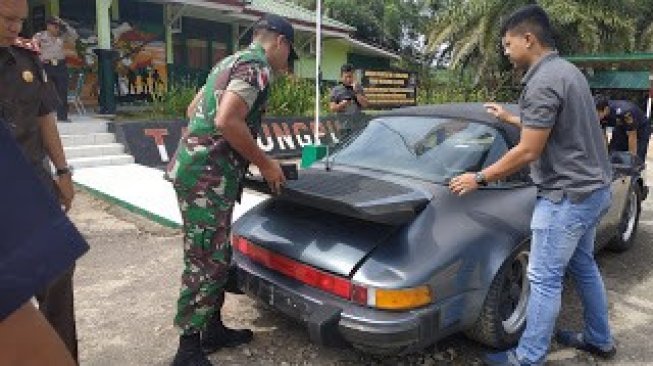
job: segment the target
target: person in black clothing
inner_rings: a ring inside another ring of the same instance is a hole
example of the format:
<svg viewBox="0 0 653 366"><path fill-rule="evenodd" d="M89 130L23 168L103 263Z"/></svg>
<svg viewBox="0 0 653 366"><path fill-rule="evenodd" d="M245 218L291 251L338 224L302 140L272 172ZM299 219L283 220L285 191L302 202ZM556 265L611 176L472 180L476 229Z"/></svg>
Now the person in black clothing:
<svg viewBox="0 0 653 366"><path fill-rule="evenodd" d="M55 112L58 102L54 87L39 58L38 51L33 41L17 38L28 15L28 5L26 0L1 0L0 5L0 119L16 141L44 187L52 196L57 197L66 211L70 209L75 193L72 181L72 173L68 166L57 127ZM74 359L77 359L77 339L74 314L73 283L74 264L45 288L38 290L36 297L41 311L65 343ZM7 240L7 232L0 230L0 242ZM53 163L56 172L53 178L47 158ZM12 180L12 172L3 171L7 180ZM0 260L0 270L4 266ZM0 291L0 297L6 295Z"/></svg>
<svg viewBox="0 0 653 366"><path fill-rule="evenodd" d="M602 128L613 127L612 135L608 145L609 151L628 151L632 154L637 156L645 163L651 131L651 125L644 113L639 107L630 101L622 100L609 100L606 96L598 95L595 99L597 110Z"/></svg>
<svg viewBox="0 0 653 366"><path fill-rule="evenodd" d="M0 365L74 365L77 357L77 342L74 317L72 280L75 262L89 247L61 209L60 205L69 210L74 196L73 184L58 131L54 112L57 105L57 96L38 55L35 43L18 37L28 13L28 0L1 0L0 5L0 161L5 179L0 182L0 274ZM46 161L47 156L57 170L54 180ZM36 296L41 314L37 312L30 299Z"/></svg>

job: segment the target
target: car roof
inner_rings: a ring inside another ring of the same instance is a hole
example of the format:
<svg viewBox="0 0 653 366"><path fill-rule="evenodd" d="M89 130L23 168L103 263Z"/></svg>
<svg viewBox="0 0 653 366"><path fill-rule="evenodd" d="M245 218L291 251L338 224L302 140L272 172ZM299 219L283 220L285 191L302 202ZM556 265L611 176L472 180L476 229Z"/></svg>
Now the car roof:
<svg viewBox="0 0 653 366"><path fill-rule="evenodd" d="M511 124L502 122L487 112L484 103L449 103L445 104L431 105L412 107L407 107L391 110L378 115L379 116L416 116L439 117L470 120L490 125L504 132L512 144L516 144L519 139L519 129ZM500 104L513 114L518 115L519 111L518 105L514 104Z"/></svg>

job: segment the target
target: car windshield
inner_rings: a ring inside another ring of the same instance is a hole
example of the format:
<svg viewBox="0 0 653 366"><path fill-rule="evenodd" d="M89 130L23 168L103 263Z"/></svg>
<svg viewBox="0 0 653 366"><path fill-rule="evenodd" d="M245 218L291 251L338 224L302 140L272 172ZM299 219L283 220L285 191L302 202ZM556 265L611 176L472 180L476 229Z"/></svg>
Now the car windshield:
<svg viewBox="0 0 653 366"><path fill-rule="evenodd" d="M373 119L358 136L342 146L330 159L333 165L344 165L408 176L414 178L442 183L454 176L469 171L478 171L495 161L507 151L507 145L502 135L492 126L460 119L404 116L406 117L385 117Z"/></svg>

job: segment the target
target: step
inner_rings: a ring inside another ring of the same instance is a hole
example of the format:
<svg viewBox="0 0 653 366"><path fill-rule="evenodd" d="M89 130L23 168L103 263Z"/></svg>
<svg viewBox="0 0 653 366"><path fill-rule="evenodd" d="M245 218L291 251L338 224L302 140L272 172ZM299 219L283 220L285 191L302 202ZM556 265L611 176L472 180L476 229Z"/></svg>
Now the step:
<svg viewBox="0 0 653 366"><path fill-rule="evenodd" d="M108 156L119 155L124 153L124 146L119 143L112 143L108 144L88 145L64 147L65 155L68 159L91 157Z"/></svg>
<svg viewBox="0 0 653 366"><path fill-rule="evenodd" d="M108 144L116 142L114 133L103 132L105 133L96 133L77 135L61 135L62 144L66 147L82 146L89 145Z"/></svg>
<svg viewBox="0 0 653 366"><path fill-rule="evenodd" d="M121 154L119 155L113 155L97 157L89 157L68 159L68 164L75 169L89 168L91 167L106 166L123 165L130 164L134 163L134 159L131 155Z"/></svg>
<svg viewBox="0 0 653 366"><path fill-rule="evenodd" d="M99 121L95 122L60 122L57 124L60 135L80 135L96 133L102 133L108 131L108 123L104 121Z"/></svg>

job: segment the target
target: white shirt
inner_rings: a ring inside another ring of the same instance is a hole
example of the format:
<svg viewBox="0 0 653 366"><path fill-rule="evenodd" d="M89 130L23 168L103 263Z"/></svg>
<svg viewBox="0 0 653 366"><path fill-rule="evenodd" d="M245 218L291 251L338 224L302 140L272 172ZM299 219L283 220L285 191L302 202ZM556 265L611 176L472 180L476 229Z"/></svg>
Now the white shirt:
<svg viewBox="0 0 653 366"><path fill-rule="evenodd" d="M42 61L57 60L65 60L64 45L64 41L69 41L74 42L78 37L77 33L71 26L59 26L62 31L61 36L57 37L50 34L47 30L38 33L32 38L38 43L41 50L40 57Z"/></svg>

